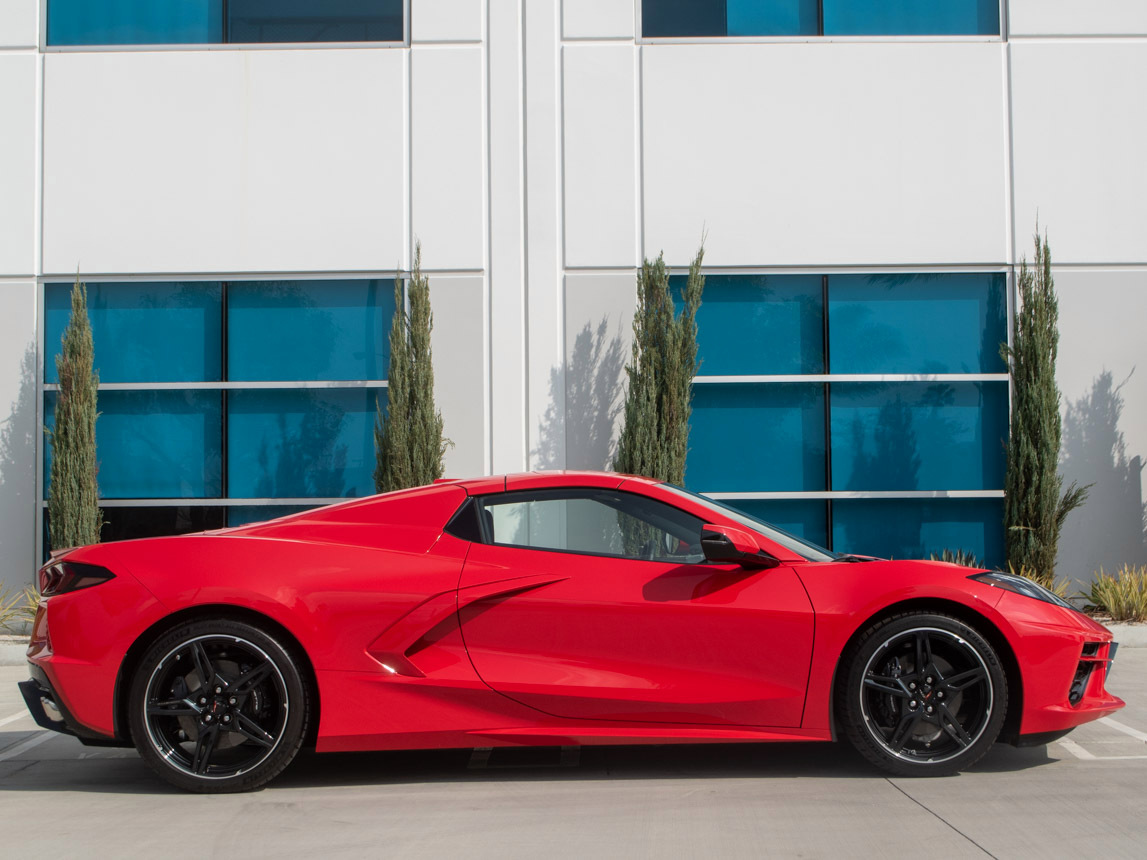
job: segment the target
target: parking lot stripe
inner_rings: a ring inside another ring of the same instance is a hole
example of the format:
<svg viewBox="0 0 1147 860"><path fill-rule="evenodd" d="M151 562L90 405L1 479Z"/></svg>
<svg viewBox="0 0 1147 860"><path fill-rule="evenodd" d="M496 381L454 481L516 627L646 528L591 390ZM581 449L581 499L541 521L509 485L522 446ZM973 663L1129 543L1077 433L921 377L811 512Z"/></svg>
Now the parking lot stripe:
<svg viewBox="0 0 1147 860"><path fill-rule="evenodd" d="M1101 718L1098 722L1115 729L1139 740L1147 742L1147 733L1142 732L1110 718Z"/></svg>
<svg viewBox="0 0 1147 860"><path fill-rule="evenodd" d="M32 737L16 746L10 750L0 755L0 762L6 761L17 757L36 746L56 736L56 732L42 731Z"/></svg>
<svg viewBox="0 0 1147 860"><path fill-rule="evenodd" d="M1073 741L1066 739L1060 739L1058 742L1062 747L1077 758L1083 760L1095 760L1095 756Z"/></svg>
<svg viewBox="0 0 1147 860"><path fill-rule="evenodd" d="M0 719L0 727L24 718L30 717L30 713L25 710L25 711Z"/></svg>

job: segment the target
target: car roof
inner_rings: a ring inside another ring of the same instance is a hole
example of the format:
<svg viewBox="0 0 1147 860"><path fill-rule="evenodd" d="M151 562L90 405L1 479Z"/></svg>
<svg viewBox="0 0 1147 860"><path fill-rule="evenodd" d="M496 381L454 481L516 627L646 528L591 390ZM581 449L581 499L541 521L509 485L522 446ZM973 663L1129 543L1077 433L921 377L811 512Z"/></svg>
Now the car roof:
<svg viewBox="0 0 1147 860"><path fill-rule="evenodd" d="M636 482L655 485L659 482L643 477L610 472L583 470L540 470L453 481L472 495L485 494L516 490L570 487L592 487L617 488L623 483Z"/></svg>

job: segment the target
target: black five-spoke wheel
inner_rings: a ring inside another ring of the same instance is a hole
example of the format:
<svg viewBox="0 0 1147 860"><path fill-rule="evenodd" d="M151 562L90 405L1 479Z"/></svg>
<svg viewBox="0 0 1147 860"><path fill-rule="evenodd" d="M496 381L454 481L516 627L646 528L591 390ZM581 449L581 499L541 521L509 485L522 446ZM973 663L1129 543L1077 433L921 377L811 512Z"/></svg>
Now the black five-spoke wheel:
<svg viewBox="0 0 1147 860"><path fill-rule="evenodd" d="M189 623L163 636L149 648L138 668L130 693L130 720L133 739L141 755L161 776L180 787L203 792L247 790L266 783L288 765L299 749L307 727L308 693L290 652L273 637L253 625L231 620L203 621Z"/></svg>
<svg viewBox="0 0 1147 860"><path fill-rule="evenodd" d="M1006 714L1007 680L994 649L975 629L952 617L928 614L909 614L886 619L870 627L845 656L843 686L837 690L842 719L848 738L866 758L898 775L945 775L967 768L985 754L997 737Z"/></svg>

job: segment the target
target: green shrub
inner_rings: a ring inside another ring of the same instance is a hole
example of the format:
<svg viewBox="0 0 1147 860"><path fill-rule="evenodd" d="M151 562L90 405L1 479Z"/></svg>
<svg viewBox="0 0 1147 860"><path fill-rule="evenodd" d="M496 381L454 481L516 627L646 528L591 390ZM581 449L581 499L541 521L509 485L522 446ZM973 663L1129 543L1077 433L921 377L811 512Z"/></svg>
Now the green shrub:
<svg viewBox="0 0 1147 860"><path fill-rule="evenodd" d="M9 589L0 586L0 628L15 633L22 633L25 626L30 625L34 620L39 603L39 594L33 587L29 586L21 590L13 588Z"/></svg>
<svg viewBox="0 0 1147 860"><path fill-rule="evenodd" d="M930 557L932 561L941 561L971 568L984 569L982 564L978 558L971 552L960 549L954 551L950 549L944 549L939 555L932 553Z"/></svg>
<svg viewBox="0 0 1147 860"><path fill-rule="evenodd" d="M1134 567L1125 563L1114 576L1106 573L1101 568L1094 583L1084 596L1096 607L1108 613L1115 622L1140 622L1147 621L1147 566Z"/></svg>

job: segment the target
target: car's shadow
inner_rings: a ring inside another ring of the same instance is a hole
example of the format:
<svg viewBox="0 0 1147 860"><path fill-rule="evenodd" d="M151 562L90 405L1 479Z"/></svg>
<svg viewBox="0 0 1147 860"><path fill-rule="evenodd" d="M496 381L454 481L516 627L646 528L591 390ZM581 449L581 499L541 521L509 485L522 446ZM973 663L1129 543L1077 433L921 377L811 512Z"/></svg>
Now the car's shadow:
<svg viewBox="0 0 1147 860"><path fill-rule="evenodd" d="M446 750L325 754L304 753L266 789L272 791L333 786L379 786L439 783L479 783L497 781L575 782L586 780L688 780L796 778L882 780L887 776L864 760L846 744L772 743L562 748L523 747L488 750ZM64 757L58 747L55 755L41 759L31 752L27 760L0 762L0 791L80 791L141 794L177 793L161 780L130 750L77 750L73 757ZM1022 749L997 744L971 772L1021 772L1055 762L1045 747Z"/></svg>

